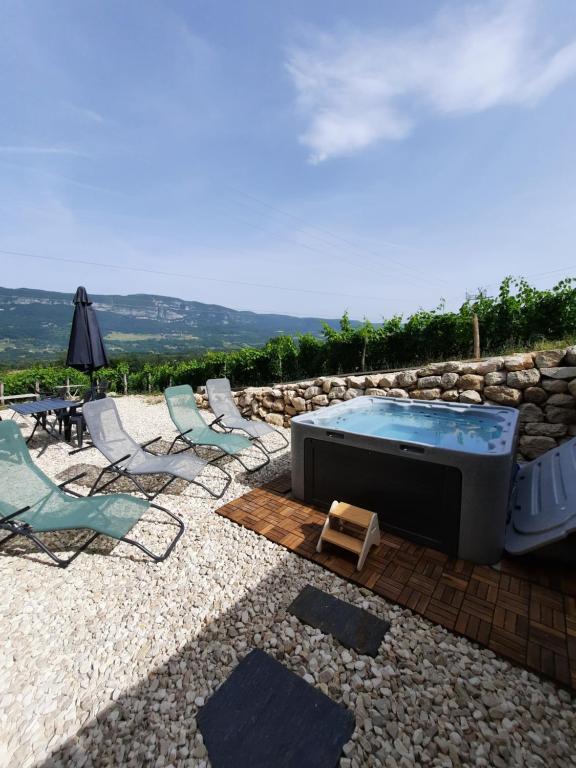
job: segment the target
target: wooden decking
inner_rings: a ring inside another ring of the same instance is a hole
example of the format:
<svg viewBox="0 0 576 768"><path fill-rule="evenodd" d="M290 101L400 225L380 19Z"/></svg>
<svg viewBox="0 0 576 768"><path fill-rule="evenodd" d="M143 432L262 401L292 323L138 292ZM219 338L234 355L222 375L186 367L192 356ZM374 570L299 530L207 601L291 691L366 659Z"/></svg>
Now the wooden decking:
<svg viewBox="0 0 576 768"><path fill-rule="evenodd" d="M338 575L363 586L391 601L410 608L431 621L487 647L507 659L576 690L576 569L550 567L522 561L504 560L498 570L449 557L437 551L425 548L384 532L379 547L373 548L361 573L355 570L356 558L328 545L321 554L316 553L316 546L325 517L325 512L290 498L290 478L284 476L218 509L218 513L319 564Z"/></svg>

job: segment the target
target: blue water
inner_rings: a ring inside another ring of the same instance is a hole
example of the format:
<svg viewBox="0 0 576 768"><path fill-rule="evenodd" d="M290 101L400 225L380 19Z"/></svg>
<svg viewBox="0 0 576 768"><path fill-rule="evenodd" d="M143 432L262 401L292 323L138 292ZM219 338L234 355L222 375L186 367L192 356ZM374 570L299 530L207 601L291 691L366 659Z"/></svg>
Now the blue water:
<svg viewBox="0 0 576 768"><path fill-rule="evenodd" d="M367 403L354 403L354 407L329 409L313 420L327 428L401 441L476 453L500 452L507 442L502 437L509 421L504 414L489 410L460 408L456 406L431 406L418 404L413 402L404 404L367 399Z"/></svg>

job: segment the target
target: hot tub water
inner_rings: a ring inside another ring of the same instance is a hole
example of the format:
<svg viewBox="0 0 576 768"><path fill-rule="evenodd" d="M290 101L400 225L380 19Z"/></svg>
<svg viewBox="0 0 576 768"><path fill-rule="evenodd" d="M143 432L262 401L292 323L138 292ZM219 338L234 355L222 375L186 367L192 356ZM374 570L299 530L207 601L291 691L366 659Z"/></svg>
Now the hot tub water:
<svg viewBox="0 0 576 768"><path fill-rule="evenodd" d="M454 406L448 410L435 409L426 404L395 402L374 399L360 405L353 410L345 412L328 409L315 419L322 427L358 434L416 443L426 445L476 453L493 453L506 444L501 438L505 427L509 425L508 413L489 410L482 414L480 407L472 412L467 409Z"/></svg>

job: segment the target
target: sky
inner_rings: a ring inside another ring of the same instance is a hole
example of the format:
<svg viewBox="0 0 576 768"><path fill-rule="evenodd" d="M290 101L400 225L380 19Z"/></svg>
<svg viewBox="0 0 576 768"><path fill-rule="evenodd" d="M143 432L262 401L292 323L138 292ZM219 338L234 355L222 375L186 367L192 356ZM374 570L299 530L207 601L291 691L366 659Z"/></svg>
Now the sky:
<svg viewBox="0 0 576 768"><path fill-rule="evenodd" d="M403 0L282 0L241 0L0 0L0 286L72 291L81 283L92 293L153 293L256 311L311 316L380 319L445 304L452 310L480 288L493 294L505 275L524 276L540 288L576 274L576 4L573 0L450 0L407 3Z"/></svg>

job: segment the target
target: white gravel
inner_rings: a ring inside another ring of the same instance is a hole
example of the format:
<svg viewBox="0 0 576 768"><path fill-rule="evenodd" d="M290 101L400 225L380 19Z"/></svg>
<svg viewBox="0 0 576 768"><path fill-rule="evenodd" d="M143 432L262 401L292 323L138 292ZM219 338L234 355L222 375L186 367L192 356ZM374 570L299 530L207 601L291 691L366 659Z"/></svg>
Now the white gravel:
<svg viewBox="0 0 576 768"><path fill-rule="evenodd" d="M576 707L569 694L407 611L347 582L214 513L215 508L288 468L288 451L283 451L263 470L252 476L228 463L236 477L224 500L216 503L192 485L162 496L158 502L183 516L188 529L170 558L158 566L127 545L108 545L81 555L66 571L48 565L45 556L14 549L0 557L2 652L0 656L0 766L24 768L28 766L208 766L208 759L194 719L198 709L250 649L260 647L353 711L358 725L340 766L555 766L576 766ZM285 613L286 606L308 582L390 620L393 626L376 659L360 656ZM163 401L130 396L116 401L128 430L139 440L175 434ZM51 443L39 456L39 441L31 450L39 465L56 480L104 463L94 450L71 457L66 446ZM159 550L167 534L153 522L139 525L137 533Z"/></svg>

